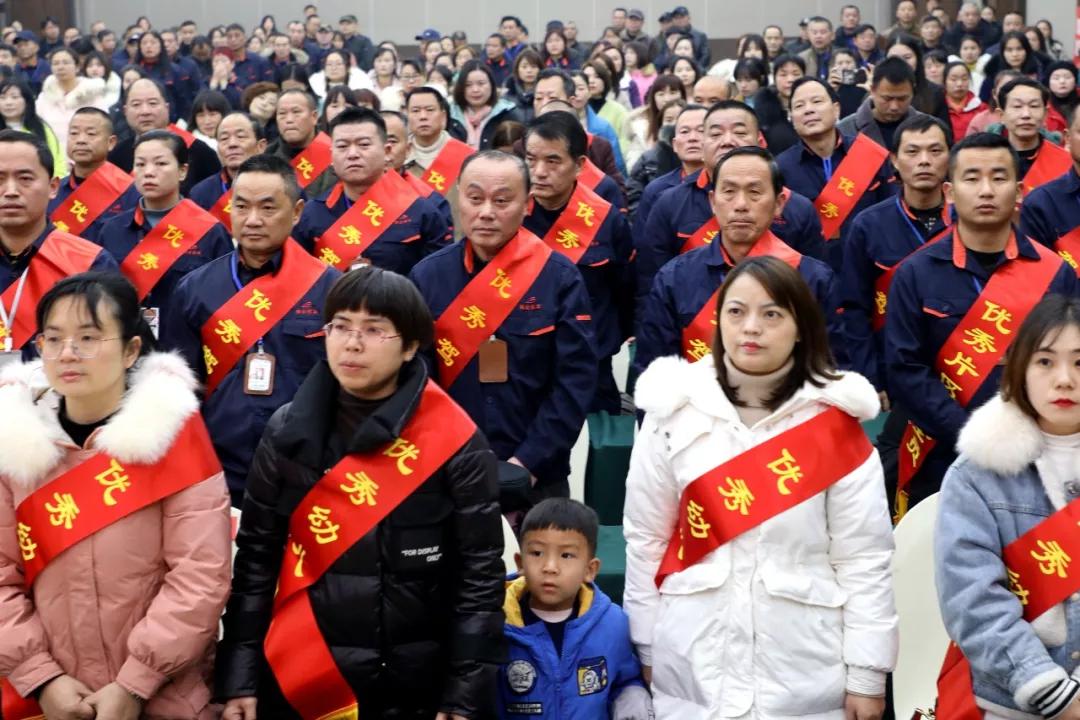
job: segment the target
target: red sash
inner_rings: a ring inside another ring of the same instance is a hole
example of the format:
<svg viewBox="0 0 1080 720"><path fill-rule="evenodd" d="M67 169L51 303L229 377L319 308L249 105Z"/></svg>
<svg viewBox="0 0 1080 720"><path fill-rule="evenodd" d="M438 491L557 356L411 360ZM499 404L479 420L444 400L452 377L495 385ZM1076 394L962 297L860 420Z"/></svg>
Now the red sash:
<svg viewBox="0 0 1080 720"><path fill-rule="evenodd" d="M658 588L668 575L691 567L717 548L745 532L824 491L862 465L874 450L856 419L837 408L831 407L811 418L730 459L702 475L685 488L680 498L677 524L658 570L656 581Z"/></svg>
<svg viewBox="0 0 1080 720"><path fill-rule="evenodd" d="M120 197L134 182L134 178L112 163L105 162L79 185L53 212L50 219L58 229L78 235L84 231L111 206L117 201Z"/></svg>
<svg viewBox="0 0 1080 720"><path fill-rule="evenodd" d="M579 181L565 208L543 238L544 243L554 250L564 255L574 263L578 264L594 240L611 209L611 205Z"/></svg>
<svg viewBox="0 0 1080 720"><path fill-rule="evenodd" d="M231 234L232 230L231 219L231 187L225 187L224 191L209 211ZM226 182L222 180L223 184Z"/></svg>
<svg viewBox="0 0 1080 720"><path fill-rule="evenodd" d="M111 524L219 473L221 468L200 413L191 415L175 439L166 456L154 464L123 463L103 452L98 452L26 497L16 509L18 543L24 567L25 586L31 589L37 576L61 553ZM22 698L5 678L0 691L4 720L28 720L44 715L35 700Z"/></svg>
<svg viewBox="0 0 1080 720"><path fill-rule="evenodd" d="M36 331L36 320L35 313L38 302L49 289L63 278L89 270L102 249L97 245L71 234L55 229L46 238L28 265L26 279L14 318L10 318L12 327L7 329L0 321L0 341L10 332L14 349L20 349L33 338ZM10 314L19 283L17 277L0 296L5 310Z"/></svg>
<svg viewBox="0 0 1080 720"><path fill-rule="evenodd" d="M522 228L465 287L443 312L435 323L436 352L439 358L439 382L445 388L450 388L484 343L489 340L517 305L539 275L553 251L533 234ZM472 252L467 245L464 252Z"/></svg>
<svg viewBox="0 0 1080 720"><path fill-rule="evenodd" d="M1038 187L1059 177L1069 171L1073 164L1070 152L1043 138L1034 162L1024 177L1022 183L1025 196Z"/></svg>
<svg viewBox="0 0 1080 720"><path fill-rule="evenodd" d="M120 270L138 290L140 302L147 296L166 273L177 261L204 237L209 230L218 224L218 220L189 199L184 199L167 214L137 245L126 257L121 264Z"/></svg>
<svg viewBox="0 0 1080 720"><path fill-rule="evenodd" d="M578 183L585 186L594 192L606 174L587 157L578 176Z"/></svg>
<svg viewBox="0 0 1080 720"><path fill-rule="evenodd" d="M197 138L191 133L181 128L175 124L170 124L167 128L168 131L180 137L185 144L187 148L190 148Z"/></svg>
<svg viewBox="0 0 1080 720"><path fill-rule="evenodd" d="M432 189L445 196L458 180L463 162L476 151L467 144L450 137L443 148L427 170L423 174L422 181Z"/></svg>
<svg viewBox="0 0 1080 720"><path fill-rule="evenodd" d="M402 178L408 182L411 188L422 198L428 198L435 192L432 187L428 185L416 176L409 172L405 172L400 173Z"/></svg>
<svg viewBox="0 0 1080 720"><path fill-rule="evenodd" d="M240 290L213 313L201 330L206 377L206 397L214 391L224 378L258 340L284 318L321 276L326 266L309 255L291 238L284 244L281 267L277 273L259 276Z"/></svg>
<svg viewBox="0 0 1080 720"><path fill-rule="evenodd" d="M1080 225L1058 239L1056 243L1056 250L1058 254L1066 263L1080 274Z"/></svg>
<svg viewBox="0 0 1080 720"><path fill-rule="evenodd" d="M935 363L935 369L949 394L961 407L966 407L986 379L1002 359L1026 316L1043 297L1060 265L1061 259L1039 243L1031 241L1039 256L1039 260L1017 259L1011 260L995 271L987 284L941 348ZM898 487L896 500L897 522L907 512L907 487L937 442L909 421L903 434L898 460ZM952 243L961 242L954 232Z"/></svg>
<svg viewBox="0 0 1080 720"><path fill-rule="evenodd" d="M406 180L397 173L388 171L351 205L348 209L315 243L315 255L326 264L344 271L376 241L419 197ZM344 193L343 183L339 182L326 199L327 208L333 207Z"/></svg>
<svg viewBox="0 0 1080 720"><path fill-rule="evenodd" d="M373 453L346 456L307 493L290 517L289 537L280 574L273 616L264 644L265 655L287 700L304 720L334 720L358 717L357 699L338 669L317 625L307 591L342 555L357 543L456 454L475 433L475 426L467 414L429 379L417 409L396 440Z"/></svg>
<svg viewBox="0 0 1080 720"><path fill-rule="evenodd" d="M691 235L683 244L679 252L682 254L703 246L707 246L720 232L720 227L718 221L715 216L712 216Z"/></svg>
<svg viewBox="0 0 1080 720"><path fill-rule="evenodd" d="M332 153L331 140L325 132L319 132L311 143L293 159L291 163L296 173L297 180L301 187L306 189L310 185L332 164Z"/></svg>
<svg viewBox="0 0 1080 720"><path fill-rule="evenodd" d="M717 288L702 307L691 322L682 332L682 354L688 361L694 362L703 358L711 352L716 326L716 305L720 289ZM782 260L797 270L803 256L775 236L772 232L767 230L755 243L746 257L771 256ZM720 250L730 266L735 265L721 245Z"/></svg>
<svg viewBox="0 0 1080 720"><path fill-rule="evenodd" d="M884 329L887 306L888 292L897 269L907 258L936 241L953 229L951 224L946 218L946 227L926 241L891 267L887 268L877 279L874 284L875 293L873 310L871 314L871 327L874 332L879 332ZM946 205L945 211L946 215L950 206ZM884 267L878 264L879 269Z"/></svg>
<svg viewBox="0 0 1080 720"><path fill-rule="evenodd" d="M842 225L870 185L876 174L887 158L889 152L861 132L856 138L838 167L834 169L832 176L814 201L814 205L820 216L824 238L828 241L836 238Z"/></svg>
<svg viewBox="0 0 1080 720"><path fill-rule="evenodd" d="M1067 599L1080 588L1080 572L1069 573L1071 557L1080 557L1080 541L1076 529L1080 521L1080 500L1074 500L1002 549L1002 560L1006 567L1008 587L1021 603L1024 620L1030 623L1054 606ZM957 645L951 642L938 679L937 717L952 720L981 720L984 714L975 704L970 665Z"/></svg>

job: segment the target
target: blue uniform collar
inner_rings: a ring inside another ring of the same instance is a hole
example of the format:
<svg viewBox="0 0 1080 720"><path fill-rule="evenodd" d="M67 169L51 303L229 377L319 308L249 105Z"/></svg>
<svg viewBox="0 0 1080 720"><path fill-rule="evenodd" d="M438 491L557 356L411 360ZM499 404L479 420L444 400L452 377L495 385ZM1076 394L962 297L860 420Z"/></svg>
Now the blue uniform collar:
<svg viewBox="0 0 1080 720"><path fill-rule="evenodd" d="M837 144L831 157L834 158L840 157L841 158L845 157L849 148L853 141L849 138L845 136L838 130L834 130L837 136ZM810 159L817 163L821 163L823 159L814 152L810 148L805 141L800 140L802 160Z"/></svg>
<svg viewBox="0 0 1080 720"><path fill-rule="evenodd" d="M1066 188L1067 192L1074 193L1080 192L1080 175L1078 175L1075 164L1072 169L1066 174L1065 179Z"/></svg>
<svg viewBox="0 0 1080 720"><path fill-rule="evenodd" d="M974 260L968 257L968 252L958 238L957 229L953 228L937 241L926 247L925 252L936 259L950 263L959 269L971 270L979 265ZM1040 256L1033 246L1030 239L1017 233L1015 227L1005 250L1005 258L1010 261L1019 258L1030 260L1039 260Z"/></svg>

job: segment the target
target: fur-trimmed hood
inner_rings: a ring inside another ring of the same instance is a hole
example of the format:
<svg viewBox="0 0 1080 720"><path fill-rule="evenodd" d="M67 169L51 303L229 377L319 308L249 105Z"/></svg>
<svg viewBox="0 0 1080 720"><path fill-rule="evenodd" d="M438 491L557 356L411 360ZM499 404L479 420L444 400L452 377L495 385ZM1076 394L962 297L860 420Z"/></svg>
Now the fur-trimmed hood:
<svg viewBox="0 0 1080 720"><path fill-rule="evenodd" d="M71 111L87 105L97 105L98 101L105 97L107 90L106 82L101 78L91 78L78 76L75 88L65 95L55 76L49 75L43 82L39 98L44 99L55 105L62 105Z"/></svg>
<svg viewBox="0 0 1080 720"><path fill-rule="evenodd" d="M690 405L705 413L730 419L738 419L737 412L716 380L716 372L712 356L708 355L699 361L691 363L678 356L661 357L651 363L638 379L635 392L635 401L638 408L662 418L670 416L686 405ZM837 407L860 421L871 420L880 412L880 400L871 383L858 373L840 372L840 379L828 382L821 388L806 383L784 407L795 407L810 402L820 402Z"/></svg>
<svg viewBox="0 0 1080 720"><path fill-rule="evenodd" d="M130 375L129 383L120 408L92 438L92 446L110 454L121 462L152 463L163 457L188 418L199 409L194 375L183 359L175 353L151 353L137 362ZM0 416L0 473L25 488L33 488L46 478L72 447L72 442L60 426L57 412L60 396L48 388L40 361L7 367L0 375L0 406L6 410Z"/></svg>

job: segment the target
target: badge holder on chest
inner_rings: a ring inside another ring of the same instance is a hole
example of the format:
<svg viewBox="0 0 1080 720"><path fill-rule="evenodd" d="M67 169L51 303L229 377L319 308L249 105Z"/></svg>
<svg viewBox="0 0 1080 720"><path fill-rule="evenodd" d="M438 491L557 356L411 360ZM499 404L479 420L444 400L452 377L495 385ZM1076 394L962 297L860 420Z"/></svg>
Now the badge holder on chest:
<svg viewBox="0 0 1080 720"><path fill-rule="evenodd" d="M22 295L29 268L27 267L20 276L10 311L5 308L2 300L0 300L0 368L11 363L21 362L21 352L14 347L14 325L16 314Z"/></svg>
<svg viewBox="0 0 1080 720"><path fill-rule="evenodd" d="M256 343L254 352L248 352L245 357L243 380L244 393L250 395L268 396L273 393L276 370L276 360L275 356L264 351L264 341L261 336ZM231 263L232 278L238 293L244 287L239 278L237 264L237 256L234 252Z"/></svg>

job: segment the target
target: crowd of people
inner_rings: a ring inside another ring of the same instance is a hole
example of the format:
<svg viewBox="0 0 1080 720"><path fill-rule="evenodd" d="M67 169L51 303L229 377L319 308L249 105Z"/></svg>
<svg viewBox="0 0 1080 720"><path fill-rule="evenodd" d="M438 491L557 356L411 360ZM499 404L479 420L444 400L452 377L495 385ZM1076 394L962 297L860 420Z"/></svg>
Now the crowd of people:
<svg viewBox="0 0 1080 720"><path fill-rule="evenodd" d="M939 611L950 637L935 700L937 720L1080 719L1080 577L1070 566L1080 544L1080 120L1077 72L1048 23L965 3L953 19L934 1L899 0L893 26L878 31L848 4L837 19L804 17L792 39L779 24L739 38L736 56L713 63L709 41L682 6L662 15L651 35L643 11L617 7L598 41L585 43L572 20L552 20L537 37L511 15L477 49L462 32L420 31L415 59L363 35L352 14L330 27L312 4L287 25L155 28L145 16L123 30L5 27L0 46L0 716L5 720L489 718L545 717L700 720L879 720L893 715L888 689L902 631L893 592L893 526L922 501L938 504L933 556ZM625 593L620 607L598 586L599 515L570 494L571 452L589 415L622 419L637 429L624 491ZM504 528L517 536L513 572L504 563ZM630 377L616 377L616 357L631 350ZM873 439L860 425L885 415Z"/></svg>

